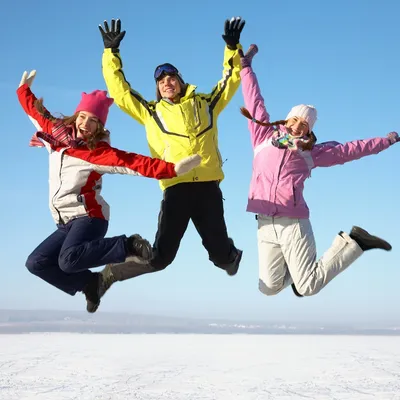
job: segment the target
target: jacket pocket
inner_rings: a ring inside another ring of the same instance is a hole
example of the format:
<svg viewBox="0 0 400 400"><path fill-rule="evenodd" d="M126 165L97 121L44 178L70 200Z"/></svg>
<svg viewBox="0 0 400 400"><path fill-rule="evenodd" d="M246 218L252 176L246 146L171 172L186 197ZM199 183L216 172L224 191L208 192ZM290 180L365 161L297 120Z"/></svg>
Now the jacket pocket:
<svg viewBox="0 0 400 400"><path fill-rule="evenodd" d="M201 130L201 116L197 98L193 98L188 100L187 100L180 104L179 105L181 112L181 117L185 127L186 127L186 130L193 132L198 132L198 130Z"/></svg>

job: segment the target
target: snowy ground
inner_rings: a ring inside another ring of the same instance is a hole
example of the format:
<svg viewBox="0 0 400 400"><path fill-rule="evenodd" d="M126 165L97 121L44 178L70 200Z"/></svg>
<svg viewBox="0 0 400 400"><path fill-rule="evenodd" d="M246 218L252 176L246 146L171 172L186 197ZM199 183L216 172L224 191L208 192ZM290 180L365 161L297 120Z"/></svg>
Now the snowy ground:
<svg viewBox="0 0 400 400"><path fill-rule="evenodd" d="M55 400L70 399L81 400L130 399L153 400L165 399L176 400L263 400L328 399L332 400L355 399L400 400L400 337L370 336L311 336L289 335L275 336L226 335L116 335L51 333L45 334L0 335L0 400Z"/></svg>

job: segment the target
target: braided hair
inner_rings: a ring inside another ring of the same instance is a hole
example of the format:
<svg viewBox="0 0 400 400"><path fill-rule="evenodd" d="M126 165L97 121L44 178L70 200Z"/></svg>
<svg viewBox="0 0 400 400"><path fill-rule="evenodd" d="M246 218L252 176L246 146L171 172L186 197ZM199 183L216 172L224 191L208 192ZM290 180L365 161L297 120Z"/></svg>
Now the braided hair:
<svg viewBox="0 0 400 400"><path fill-rule="evenodd" d="M287 122L287 120L280 120L272 122L263 122L256 119L255 119L245 107L241 107L240 110L241 114L253 122L259 125L264 126L271 126L276 128L279 125L285 125ZM317 137L315 136L314 132L310 131L306 135L310 140L306 143L301 144L301 147L303 151L311 150L317 141Z"/></svg>

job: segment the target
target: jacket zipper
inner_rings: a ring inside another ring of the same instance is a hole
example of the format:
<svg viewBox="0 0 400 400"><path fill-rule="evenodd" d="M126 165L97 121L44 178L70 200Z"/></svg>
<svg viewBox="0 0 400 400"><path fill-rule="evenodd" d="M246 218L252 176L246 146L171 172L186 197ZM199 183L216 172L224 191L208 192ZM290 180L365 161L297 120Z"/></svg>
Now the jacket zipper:
<svg viewBox="0 0 400 400"><path fill-rule="evenodd" d="M296 197L296 193L294 185L292 185L293 196L294 202L294 206L298 205L297 204Z"/></svg>
<svg viewBox="0 0 400 400"><path fill-rule="evenodd" d="M283 165L286 153L288 150L284 150L283 152L283 156L280 163L278 171L278 173L276 181L277 181L275 189L274 198L273 202L275 205L276 194L278 187L282 165ZM275 212L277 212L277 207L275 207ZM270 200L271 202L271 199Z"/></svg>
<svg viewBox="0 0 400 400"><path fill-rule="evenodd" d="M62 151L61 156L61 160L59 174L59 178L60 184L58 189L54 195L53 196L52 200L53 204L53 208L55 209L58 214L59 218L59 222L60 224L64 224L64 222L61 216L61 215L60 211L56 208L54 204L54 200L57 195L60 191L62 185L61 178L61 173L63 161L64 155L64 151Z"/></svg>
<svg viewBox="0 0 400 400"><path fill-rule="evenodd" d="M222 157L220 153L219 149L217 145L215 135L213 135L213 140L215 148L215 152L216 151L220 166L221 168L223 164L222 160Z"/></svg>

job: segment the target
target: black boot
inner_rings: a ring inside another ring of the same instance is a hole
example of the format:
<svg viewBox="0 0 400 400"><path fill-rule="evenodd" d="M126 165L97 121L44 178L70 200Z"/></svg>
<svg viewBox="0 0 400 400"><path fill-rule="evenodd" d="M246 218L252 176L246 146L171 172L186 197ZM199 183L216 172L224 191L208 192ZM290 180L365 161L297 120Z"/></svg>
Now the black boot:
<svg viewBox="0 0 400 400"><path fill-rule="evenodd" d="M370 234L365 230L357 226L353 226L353 227L349 235L353 240L355 240L362 250L365 251L372 249L382 249L387 251L391 251L392 247L389 243L382 239L378 237L374 236Z"/></svg>
<svg viewBox="0 0 400 400"><path fill-rule="evenodd" d="M223 265L219 265L220 268L225 269L225 270L229 276L233 276L237 274L241 260L243 251L236 248L236 247L232 238L228 238L228 240L230 244L231 249L230 250L230 254L232 258L232 260L229 264Z"/></svg>
<svg viewBox="0 0 400 400"><path fill-rule="evenodd" d="M237 274L242 256L243 251L237 249L237 253L234 260L230 265L225 268L226 271L229 276L233 276Z"/></svg>
<svg viewBox="0 0 400 400"><path fill-rule="evenodd" d="M83 290L84 295L85 293L87 304L87 310L90 314L96 312L100 304L100 301L106 292L116 280L114 277L110 268L106 266L100 273L93 273L92 279L90 281Z"/></svg>
<svg viewBox="0 0 400 400"><path fill-rule="evenodd" d="M294 293L297 297L304 297L304 296L300 294L297 290L296 286L292 283L291 286Z"/></svg>
<svg viewBox="0 0 400 400"><path fill-rule="evenodd" d="M83 292L85 295L87 303L87 311L90 313L94 313L97 309L99 307L100 301L99 290L100 273L93 273L91 279L88 284L87 284L83 290Z"/></svg>
<svg viewBox="0 0 400 400"><path fill-rule="evenodd" d="M143 239L140 235L136 234L127 238L127 246L128 256L136 256L146 261L151 259L153 255L152 248L151 244L145 239Z"/></svg>

